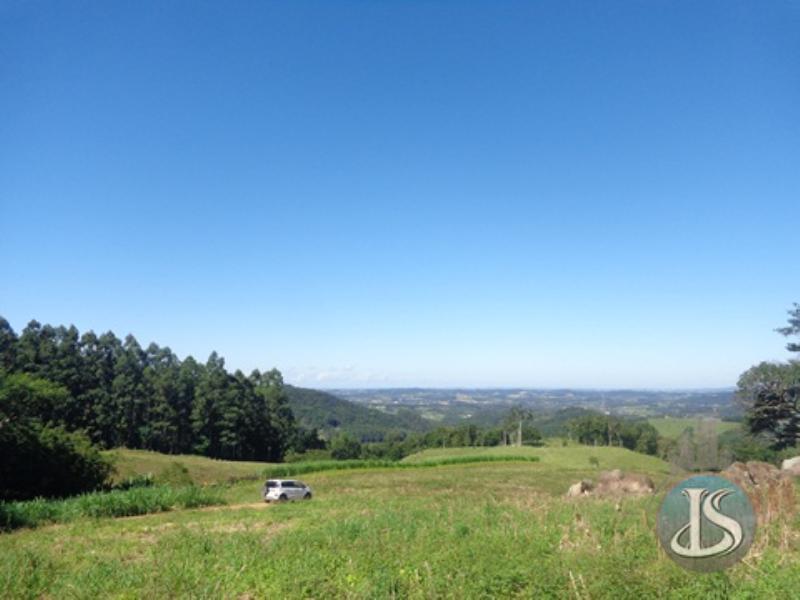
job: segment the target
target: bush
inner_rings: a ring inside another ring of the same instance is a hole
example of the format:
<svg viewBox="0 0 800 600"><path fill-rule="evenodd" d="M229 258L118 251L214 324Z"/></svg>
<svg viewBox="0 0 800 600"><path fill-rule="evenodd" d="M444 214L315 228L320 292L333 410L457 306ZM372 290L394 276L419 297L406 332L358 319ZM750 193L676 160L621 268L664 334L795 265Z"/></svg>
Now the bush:
<svg viewBox="0 0 800 600"><path fill-rule="evenodd" d="M175 487L192 486L194 482L187 467L183 464L174 460L170 465L166 467L157 474L155 478L155 483L170 485Z"/></svg>
<svg viewBox="0 0 800 600"><path fill-rule="evenodd" d="M131 476L111 486L110 490L126 490L141 487L149 487L155 484L155 479L152 473L146 473L144 474L139 474Z"/></svg>
<svg viewBox="0 0 800 600"><path fill-rule="evenodd" d="M774 450L769 441L760 436L754 436L743 430L732 430L724 433L719 436L720 447L726 450L734 461L761 461L779 464L782 459L796 451L791 449L787 451Z"/></svg>
<svg viewBox="0 0 800 600"><path fill-rule="evenodd" d="M100 488L104 485L112 470L111 462L102 456L82 432L67 432L64 428L42 423L38 413L51 414L66 396L66 389L49 382L26 374L6 375L0 372L0 490L0 500L20 500L38 497L62 497Z"/></svg>
<svg viewBox="0 0 800 600"><path fill-rule="evenodd" d="M36 428L23 425L0 428L0 454L3 458L0 468L0 499L22 500L37 497L62 497L99 489L104 485L112 471L110 459L104 458L83 433L68 433L59 427Z"/></svg>
<svg viewBox="0 0 800 600"><path fill-rule="evenodd" d="M331 457L336 460L350 460L360 458L362 450L361 444L358 441L346 434L343 434L334 439L331 445Z"/></svg>

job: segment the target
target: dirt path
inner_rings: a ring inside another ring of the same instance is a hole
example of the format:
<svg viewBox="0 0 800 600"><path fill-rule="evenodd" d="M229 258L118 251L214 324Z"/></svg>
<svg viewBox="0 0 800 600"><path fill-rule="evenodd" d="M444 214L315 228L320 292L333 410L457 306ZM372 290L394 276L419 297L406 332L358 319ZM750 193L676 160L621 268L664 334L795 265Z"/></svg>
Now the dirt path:
<svg viewBox="0 0 800 600"><path fill-rule="evenodd" d="M247 508L260 510L272 506L268 503L261 500L260 502L233 504L209 506L197 509L185 509L188 510L196 510L200 512L212 512Z"/></svg>

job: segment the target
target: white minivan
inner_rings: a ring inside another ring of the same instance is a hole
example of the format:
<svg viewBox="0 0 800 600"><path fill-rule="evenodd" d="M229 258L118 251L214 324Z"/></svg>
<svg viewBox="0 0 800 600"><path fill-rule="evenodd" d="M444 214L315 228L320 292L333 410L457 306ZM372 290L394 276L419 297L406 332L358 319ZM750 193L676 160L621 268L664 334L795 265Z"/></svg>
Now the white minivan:
<svg viewBox="0 0 800 600"><path fill-rule="evenodd" d="M272 479L266 482L262 490L262 496L265 502L295 500L299 499L310 500L312 496L312 491L310 487L300 481L294 480Z"/></svg>

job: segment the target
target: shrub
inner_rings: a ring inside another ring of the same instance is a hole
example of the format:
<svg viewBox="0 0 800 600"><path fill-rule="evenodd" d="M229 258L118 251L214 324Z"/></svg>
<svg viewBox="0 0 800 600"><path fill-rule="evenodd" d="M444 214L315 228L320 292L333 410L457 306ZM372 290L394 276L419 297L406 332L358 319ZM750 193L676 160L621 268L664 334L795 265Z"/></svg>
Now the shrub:
<svg viewBox="0 0 800 600"><path fill-rule="evenodd" d="M39 498L27 501L0 503L0 530L8 530L23 527L34 527L48 523L62 523L85 517L95 518L132 516L167 511L174 507L183 508L191 508L226 503L217 488L203 488L192 486L177 488L162 485L148 487L135 487L130 489L85 494L71 498L60 500L50 500Z"/></svg>
<svg viewBox="0 0 800 600"><path fill-rule="evenodd" d="M356 459L361 456L362 448L359 442L346 434L343 434L334 439L331 445L331 457L336 460L347 460Z"/></svg>
<svg viewBox="0 0 800 600"><path fill-rule="evenodd" d="M52 414L56 406L61 405L68 394L64 388L26 374L6 375L0 371L0 491L0 500L20 500L38 497L61 497L101 488L112 471L111 463L94 447L84 433L67 431L61 427L44 424L37 414L41 413Z"/></svg>
<svg viewBox="0 0 800 600"><path fill-rule="evenodd" d="M137 474L120 481L113 485L110 489L115 490L126 490L139 487L149 487L155 484L155 479L152 473L147 473L143 474Z"/></svg>
<svg viewBox="0 0 800 600"><path fill-rule="evenodd" d="M63 497L101 488L108 478L112 470L112 465L82 433L69 433L58 427L35 428L23 425L0 428L0 454L3 458L0 468L0 499L22 500L37 497Z"/></svg>
<svg viewBox="0 0 800 600"><path fill-rule="evenodd" d="M166 467L156 475L155 480L156 484L167 484L175 487L190 486L194 484L194 482L187 467L183 464L177 461L173 461L170 465Z"/></svg>

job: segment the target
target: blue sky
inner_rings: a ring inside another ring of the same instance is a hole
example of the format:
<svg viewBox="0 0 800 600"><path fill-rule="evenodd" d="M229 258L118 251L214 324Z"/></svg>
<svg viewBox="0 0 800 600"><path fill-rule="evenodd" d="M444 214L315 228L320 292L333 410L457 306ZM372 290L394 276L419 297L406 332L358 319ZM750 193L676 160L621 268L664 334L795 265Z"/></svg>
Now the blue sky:
<svg viewBox="0 0 800 600"><path fill-rule="evenodd" d="M800 217L800 8L798 2L336 2L3 2L0 9L0 313L19 331L29 319L136 336L203 359L216 349L232 368L278 367L292 383L321 387L434 386L712 387L734 385L738 374L758 360L785 360L784 340L773 332L799 295L798 226Z"/></svg>

